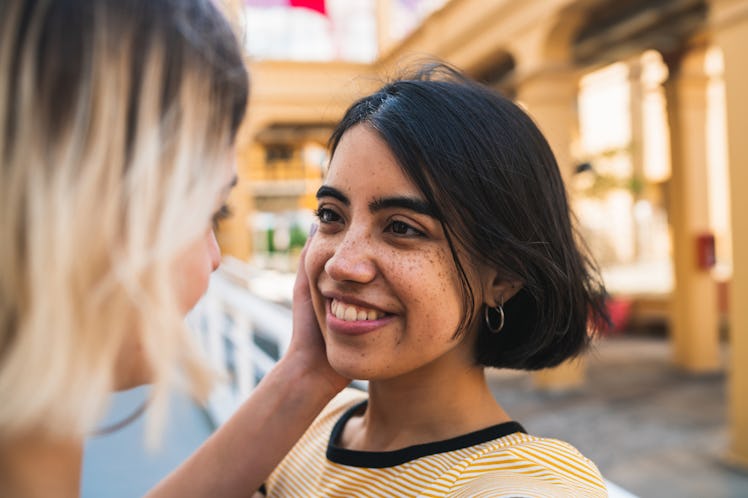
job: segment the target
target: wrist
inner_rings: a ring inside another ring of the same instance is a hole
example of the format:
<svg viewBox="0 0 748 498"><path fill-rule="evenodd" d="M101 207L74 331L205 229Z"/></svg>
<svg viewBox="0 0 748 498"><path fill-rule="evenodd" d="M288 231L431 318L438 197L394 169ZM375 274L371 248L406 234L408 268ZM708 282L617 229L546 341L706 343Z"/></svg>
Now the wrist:
<svg viewBox="0 0 748 498"><path fill-rule="evenodd" d="M280 382L282 382L288 387L308 399L312 398L324 404L328 402L348 384L348 380L341 377L337 374L326 364L322 365L308 354L290 349L278 362L274 370Z"/></svg>

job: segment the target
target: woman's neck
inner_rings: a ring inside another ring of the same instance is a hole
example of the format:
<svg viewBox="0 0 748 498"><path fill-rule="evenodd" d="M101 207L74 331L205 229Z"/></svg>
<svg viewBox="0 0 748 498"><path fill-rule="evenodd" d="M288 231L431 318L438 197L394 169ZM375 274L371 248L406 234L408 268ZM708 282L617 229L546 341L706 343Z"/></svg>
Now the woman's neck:
<svg viewBox="0 0 748 498"><path fill-rule="evenodd" d="M366 411L363 415L351 418L344 429L340 443L344 448L371 451L388 451L430 442L444 440L511 420L493 397L485 379L483 368L478 366L467 369L456 370L444 369L427 369L417 372L412 372L405 377L380 381L369 381L369 401Z"/></svg>
<svg viewBox="0 0 748 498"><path fill-rule="evenodd" d="M83 446L81 440L57 440L37 435L33 435L9 441L0 441L0 487L3 491L3 498L45 498L54 496L56 498L77 498L79 494Z"/></svg>

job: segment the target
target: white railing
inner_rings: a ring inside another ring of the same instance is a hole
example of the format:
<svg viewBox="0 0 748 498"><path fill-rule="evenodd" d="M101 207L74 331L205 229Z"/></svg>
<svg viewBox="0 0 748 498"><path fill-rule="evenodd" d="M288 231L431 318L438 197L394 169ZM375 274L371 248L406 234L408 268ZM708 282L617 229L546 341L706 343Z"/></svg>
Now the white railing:
<svg viewBox="0 0 748 498"><path fill-rule="evenodd" d="M208 291L188 317L188 322L198 341L207 355L211 364L216 370L225 374L214 389L207 406L208 412L216 427L226 421L250 393L256 384L272 367L279 357L284 354L290 341L292 326L290 310L280 305L259 298L250 292L244 279L238 278L238 272L228 269L215 272L211 277Z"/></svg>

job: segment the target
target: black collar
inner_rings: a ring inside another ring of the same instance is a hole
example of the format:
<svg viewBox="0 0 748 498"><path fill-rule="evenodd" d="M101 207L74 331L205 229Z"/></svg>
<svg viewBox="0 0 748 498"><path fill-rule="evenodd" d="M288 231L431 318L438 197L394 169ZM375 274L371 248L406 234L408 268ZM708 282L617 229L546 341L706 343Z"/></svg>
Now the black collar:
<svg viewBox="0 0 748 498"><path fill-rule="evenodd" d="M416 445L396 450L379 452L350 450L342 448L336 445L347 422L354 414L365 407L369 401L365 400L348 409L336 423L332 430L328 444L326 455L329 461L347 466L371 468L383 468L396 466L423 457L435 454L458 450L510 435L518 432L526 433L525 429L517 422L511 421L445 440Z"/></svg>

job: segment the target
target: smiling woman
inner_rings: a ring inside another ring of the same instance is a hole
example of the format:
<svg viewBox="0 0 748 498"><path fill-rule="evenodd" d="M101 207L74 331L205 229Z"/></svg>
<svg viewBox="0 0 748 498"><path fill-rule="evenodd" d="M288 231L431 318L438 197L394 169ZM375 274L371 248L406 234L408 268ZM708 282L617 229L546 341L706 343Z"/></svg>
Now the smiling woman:
<svg viewBox="0 0 748 498"><path fill-rule="evenodd" d="M576 244L559 169L544 137L518 106L447 67L437 65L390 84L353 104L331 137L332 156L325 184L317 191L319 231L310 244L306 261L314 305L331 366L344 376L369 380L369 396L348 390L333 401L267 482L267 496L569 496L606 496L605 485L595 466L568 443L531 436L493 398L483 373L486 366L535 370L553 366L582 352L596 326L606 320L602 305L603 290L593 266Z"/></svg>

